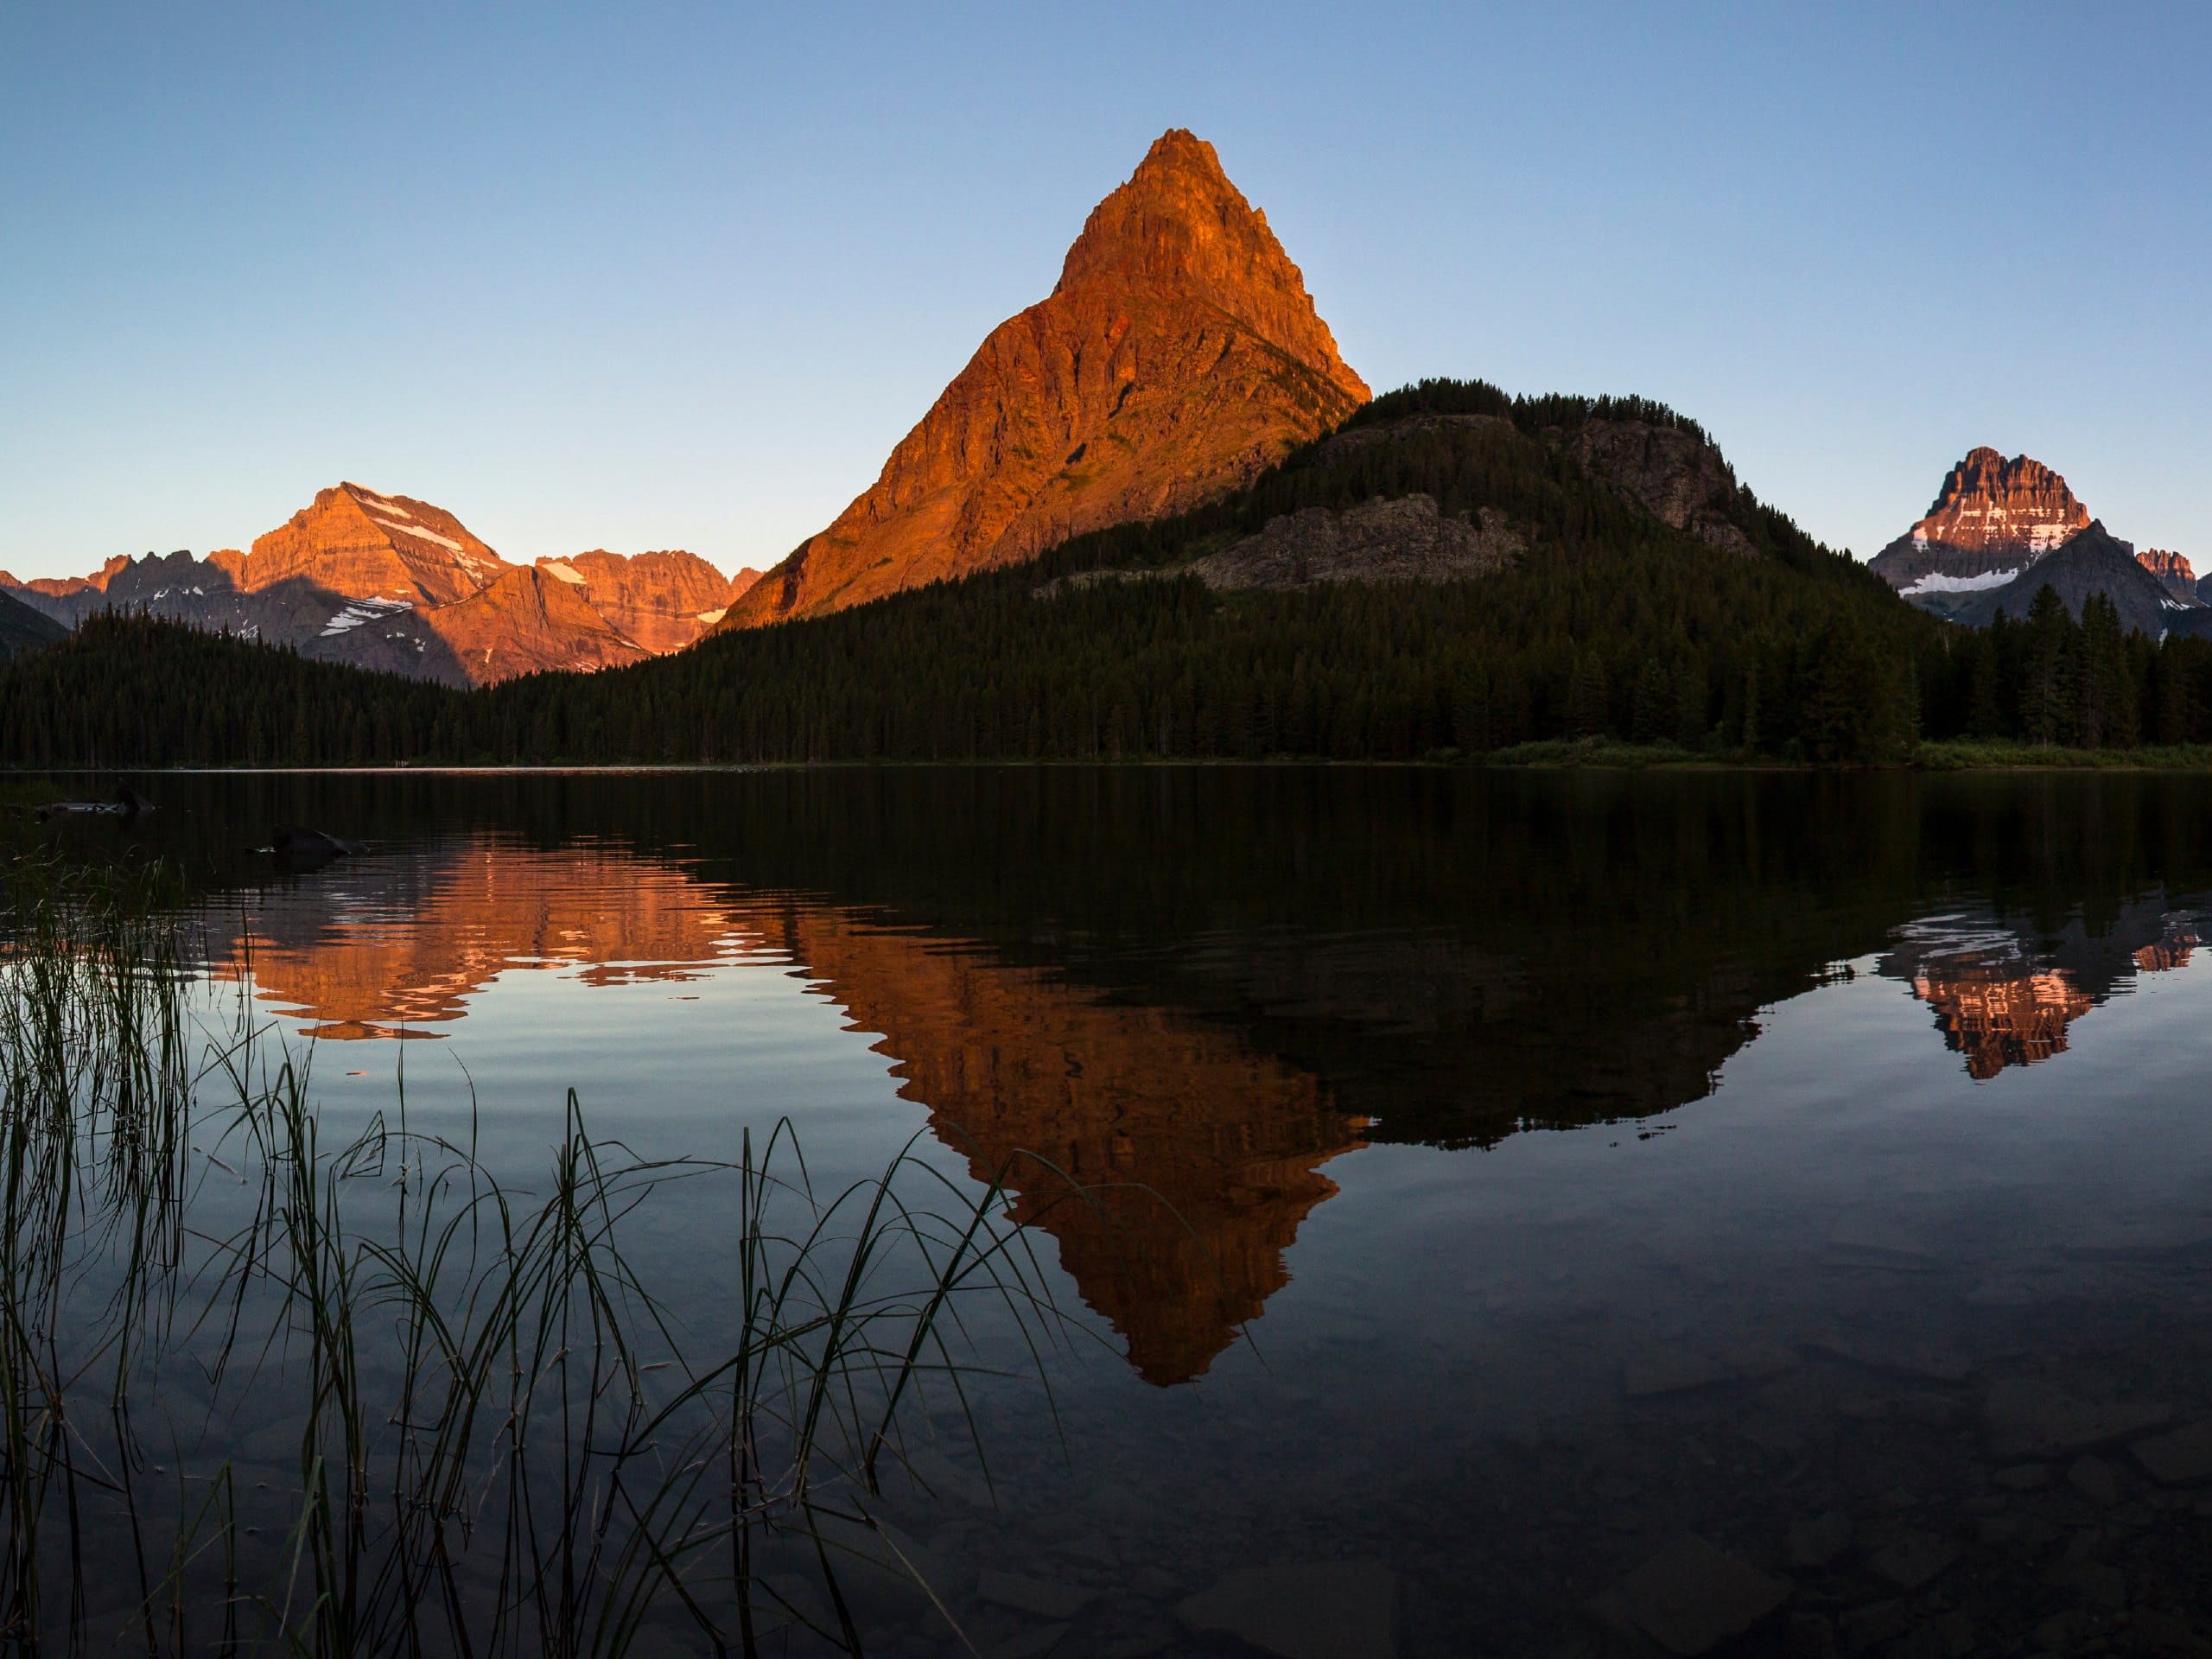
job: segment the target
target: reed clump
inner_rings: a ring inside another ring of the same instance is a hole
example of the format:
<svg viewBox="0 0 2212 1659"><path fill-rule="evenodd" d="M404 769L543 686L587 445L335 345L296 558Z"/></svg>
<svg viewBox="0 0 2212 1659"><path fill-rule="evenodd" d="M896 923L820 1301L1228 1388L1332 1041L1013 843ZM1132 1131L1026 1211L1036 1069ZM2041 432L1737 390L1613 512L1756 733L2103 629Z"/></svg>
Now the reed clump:
<svg viewBox="0 0 2212 1659"><path fill-rule="evenodd" d="M998 1187L964 1189L906 1148L874 1179L817 1192L787 1122L723 1160L645 1158L592 1135L572 1092L544 1177L528 1191L499 1179L465 1138L410 1127L403 1087L385 1112L334 1131L315 1107L308 1060L256 1020L249 998L212 1006L157 871L81 871L21 857L0 865L0 1643L28 1653L124 1646L150 1654L474 1655L863 1651L868 1618L852 1586L917 1577L880 1511L881 1484L932 1420L977 1428L967 1403L982 1328L1003 1326L1036 1374L1066 1329ZM656 1283L627 1246L642 1211L680 1185L721 1219L687 1251L681 1286Z"/></svg>

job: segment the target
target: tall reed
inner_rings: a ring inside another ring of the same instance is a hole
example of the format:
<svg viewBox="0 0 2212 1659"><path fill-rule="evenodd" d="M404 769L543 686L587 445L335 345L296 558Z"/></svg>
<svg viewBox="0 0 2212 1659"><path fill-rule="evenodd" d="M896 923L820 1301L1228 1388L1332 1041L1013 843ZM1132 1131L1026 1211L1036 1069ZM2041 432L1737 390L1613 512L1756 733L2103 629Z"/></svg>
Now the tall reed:
<svg viewBox="0 0 2212 1659"><path fill-rule="evenodd" d="M574 1655L862 1651L868 1636L852 1574L918 1577L880 1520L880 1484L934 1405L976 1437L967 1381L978 1371L977 1323L1002 1325L1033 1372L1066 1328L996 1184L977 1193L905 1147L874 1179L818 1192L786 1122L744 1140L735 1160L645 1158L591 1135L572 1091L543 1186L522 1192L486 1168L473 1131L458 1141L410 1127L404 1085L386 1111L333 1135L315 1106L309 1059L257 1019L242 990L226 1013L208 1002L156 872L87 874L19 857L0 872L0 1641L27 1652L125 1644L149 1653ZM721 1222L686 1255L682 1284L657 1283L626 1243L634 1217L679 1185Z"/></svg>

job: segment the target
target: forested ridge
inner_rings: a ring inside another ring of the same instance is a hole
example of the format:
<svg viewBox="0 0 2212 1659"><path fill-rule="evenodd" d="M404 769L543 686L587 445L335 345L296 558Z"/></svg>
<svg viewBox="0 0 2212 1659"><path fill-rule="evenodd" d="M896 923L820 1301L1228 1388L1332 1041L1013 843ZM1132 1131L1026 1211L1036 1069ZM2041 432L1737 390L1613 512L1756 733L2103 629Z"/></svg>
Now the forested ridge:
<svg viewBox="0 0 2212 1659"><path fill-rule="evenodd" d="M1664 523L1578 464L1561 439L1592 420L1670 426L1702 439L1694 423L1643 399L1514 398L1482 384L1434 381L1389 394L1228 499L1175 518L1079 537L1028 563L812 620L715 636L690 650L601 674L543 674L466 693L302 658L290 652L137 617L96 616L67 642L0 663L0 760L15 766L1306 757L1382 760L1474 756L1542 739L1606 735L1720 755L1866 763L1897 758L1919 736L1969 735L2096 747L2212 740L2212 642L2122 637L2107 604L2074 621L2056 603L1979 634L1936 621L1900 601L1881 581L1739 489L1725 510L1759 555L1728 554ZM1286 513L1419 492L1446 514L1497 508L1527 537L1529 550L1508 569L1468 581L1218 593L1174 570Z"/></svg>

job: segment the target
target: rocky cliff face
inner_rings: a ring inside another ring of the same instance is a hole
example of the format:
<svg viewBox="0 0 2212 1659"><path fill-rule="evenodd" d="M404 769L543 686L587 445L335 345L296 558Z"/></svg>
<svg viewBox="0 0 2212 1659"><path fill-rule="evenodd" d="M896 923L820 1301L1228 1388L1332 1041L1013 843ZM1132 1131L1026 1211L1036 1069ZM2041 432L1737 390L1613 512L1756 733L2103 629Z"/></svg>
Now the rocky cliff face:
<svg viewBox="0 0 2212 1659"><path fill-rule="evenodd" d="M2171 592L2175 598L2186 604L2198 603L2198 581L2189 560L2180 553L2165 550L2149 549L2138 550L2137 560Z"/></svg>
<svg viewBox="0 0 2212 1659"><path fill-rule="evenodd" d="M1433 496L1420 494L1373 500L1341 511L1313 507L1271 519L1257 532L1187 567L1211 588L1291 589L1326 582L1384 581L1448 582L1481 575L1509 564L1525 550L1525 541L1500 510L1489 507L1472 516L1442 516Z"/></svg>
<svg viewBox="0 0 2212 1659"><path fill-rule="evenodd" d="M723 614L729 601L730 582L709 563L684 550L653 551L628 556L597 550L565 559L538 559L537 568L576 588L594 610L620 632L648 652L659 654L691 644Z"/></svg>
<svg viewBox="0 0 2212 1659"><path fill-rule="evenodd" d="M443 643L471 683L484 684L548 669L592 670L639 661L652 654L616 629L586 600L578 586L537 568L509 568L495 582L458 602L421 611L418 617Z"/></svg>
<svg viewBox="0 0 2212 1659"><path fill-rule="evenodd" d="M1368 387L1346 365L1274 234L1224 175L1211 145L1175 130L1158 140L1129 180L1096 207L1068 255L1053 295L996 328L928 413L893 452L875 485L733 604L723 626L751 626L842 608L932 581L1020 560L1084 530L1182 511L1247 481L1294 445L1325 431L1369 397Z"/></svg>
<svg viewBox="0 0 2212 1659"><path fill-rule="evenodd" d="M466 598L511 568L449 512L410 497L386 497L350 482L323 491L284 525L256 539L248 556L215 556L250 592L301 577L348 598L404 601L420 605L445 605Z"/></svg>
<svg viewBox="0 0 2212 1659"><path fill-rule="evenodd" d="M2002 587L2089 524L2089 513L2056 472L2024 454L2006 460L1991 448L1976 448L1951 469L1928 514L1874 557L1870 567L1910 599L1945 612L1955 607L1960 595Z"/></svg>
<svg viewBox="0 0 2212 1659"><path fill-rule="evenodd" d="M1683 429L1640 422L1592 419L1565 436L1565 447L1585 467L1675 529L1688 531L1715 548L1746 557L1757 556L1758 548L1728 515L1739 490L1732 469L1716 448Z"/></svg>

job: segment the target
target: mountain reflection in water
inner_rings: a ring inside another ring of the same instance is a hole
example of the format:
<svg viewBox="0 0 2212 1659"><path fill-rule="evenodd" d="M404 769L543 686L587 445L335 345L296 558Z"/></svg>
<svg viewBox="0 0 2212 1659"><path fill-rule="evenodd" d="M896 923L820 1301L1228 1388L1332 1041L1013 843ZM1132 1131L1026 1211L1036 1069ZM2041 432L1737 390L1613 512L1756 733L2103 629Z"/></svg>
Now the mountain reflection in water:
<svg viewBox="0 0 2212 1659"><path fill-rule="evenodd" d="M1978 1081L1993 1078L2005 1067L2045 1060L2066 1050L2068 1027L2108 997L2126 990L2138 974L2172 971L2186 965L2199 938L2196 912L2167 913L2155 904L2126 905L2101 937L2092 939L2077 919L2055 938L2031 943L2012 930L1966 917L1937 917L1907 924L1897 930L1897 944L1880 958L1878 971L1910 984L1914 995L1932 1007L1948 1048L1965 1056L1967 1069Z"/></svg>
<svg viewBox="0 0 2212 1659"><path fill-rule="evenodd" d="M1041 969L1006 965L975 944L787 895L717 889L675 866L598 845L545 851L475 835L454 842L361 858L335 877L264 893L239 934L209 957L213 979L239 984L324 1041L428 1036L466 1017L471 1001L505 972L566 969L586 986L696 980L720 963L745 960L790 964L892 1061L899 1096L927 1109L931 1130L984 1182L1003 1173L1019 1217L1050 1233L1085 1300L1127 1340L1128 1361L1145 1379L1164 1386L1196 1377L1288 1278L1283 1258L1306 1213L1337 1191L1317 1166L1363 1142L1363 1121L1336 1110L1313 1074L1253 1051L1231 1031L1178 1011L1119 1003Z"/></svg>
<svg viewBox="0 0 2212 1659"><path fill-rule="evenodd" d="M797 975L866 1034L936 1135L981 1181L1005 1165L1017 1213L1050 1235L1084 1299L1120 1332L1135 1371L1160 1385L1198 1376L1291 1277L1287 1260L1304 1219L1338 1190L1320 1166L1376 1141L1491 1147L1516 1132L1644 1118L1703 1097L1770 1007L1862 959L1933 1008L1942 1041L1978 1079L2063 1052L2069 1026L2138 976L2186 963L2199 926L2177 881L2203 870L2193 814L2144 813L2108 787L2089 815L2034 792L1928 791L1919 780L1539 780L1428 774L1039 774L976 772L644 778L162 780L170 850L210 888L211 968L325 1040L448 1033L507 975L554 969L588 988L695 980L751 965ZM242 861L228 825L259 815L330 823L372 839L372 855L291 879ZM637 1074L682 1028L637 1031Z"/></svg>

